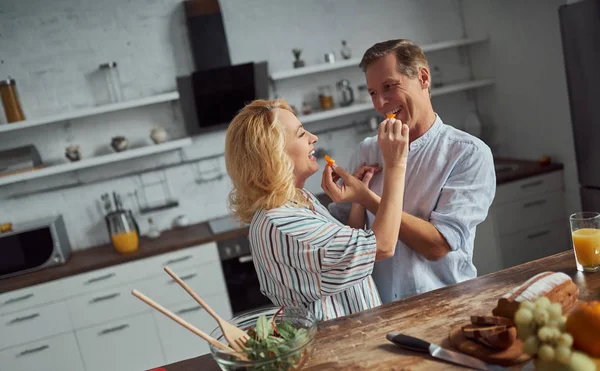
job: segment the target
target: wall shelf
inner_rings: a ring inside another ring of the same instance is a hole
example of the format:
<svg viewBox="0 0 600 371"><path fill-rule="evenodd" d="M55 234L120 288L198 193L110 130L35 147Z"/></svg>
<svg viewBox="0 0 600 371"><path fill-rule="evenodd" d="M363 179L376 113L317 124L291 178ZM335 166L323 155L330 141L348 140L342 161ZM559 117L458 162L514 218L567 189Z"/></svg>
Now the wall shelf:
<svg viewBox="0 0 600 371"><path fill-rule="evenodd" d="M31 119L14 123L0 125L0 133L13 131L54 123L90 116L117 111L177 100L179 99L179 92L170 92L162 94L133 100L103 105L94 107L86 108L70 112L35 119Z"/></svg>
<svg viewBox="0 0 600 371"><path fill-rule="evenodd" d="M298 68L298 69L271 72L271 80L280 80L334 70L350 67L354 67L358 68L361 58L352 58L354 59L344 60L334 63L326 63ZM488 40L487 36L486 38L469 38L445 41L420 46L425 53L457 47L466 46L484 42Z"/></svg>
<svg viewBox="0 0 600 371"><path fill-rule="evenodd" d="M363 103L359 104L356 104L346 107L317 112L309 115L302 115L298 117L301 122L305 124L307 123L329 119L350 114L374 110L372 103ZM463 91L466 91L493 85L495 81L491 80L476 80L451 84L438 88L433 88L431 92L431 97L436 97Z"/></svg>
<svg viewBox="0 0 600 371"><path fill-rule="evenodd" d="M160 144L144 146L144 147L129 149L125 151L101 156L94 157L87 159L83 159L79 161L50 166L13 175L9 175L0 177L0 186L11 184L33 179L40 178L97 166L126 160L179 149L188 146L192 144L192 138L183 138Z"/></svg>

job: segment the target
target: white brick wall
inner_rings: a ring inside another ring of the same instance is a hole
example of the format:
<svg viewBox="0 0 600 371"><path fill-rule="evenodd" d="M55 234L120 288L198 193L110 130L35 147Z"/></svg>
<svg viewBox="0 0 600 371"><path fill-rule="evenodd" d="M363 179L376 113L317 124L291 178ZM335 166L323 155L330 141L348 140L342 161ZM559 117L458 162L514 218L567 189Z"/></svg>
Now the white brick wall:
<svg viewBox="0 0 600 371"><path fill-rule="evenodd" d="M97 67L101 62L118 61L126 100L175 90L175 76L189 74L192 65L184 23L183 7L179 0L52 0L0 1L0 78L9 75L16 79L26 117L33 118L102 103L107 99L98 85ZM404 37L424 43L463 37L458 0L416 1L308 0L302 1L220 0L233 63L267 60L272 71L290 69L293 59L291 48L304 48L303 59L309 64L320 62L324 53L333 49L339 57L340 41L346 38L356 57L377 40ZM166 177L172 194L180 201L180 207L151 215L161 229L169 228L174 217L183 213L194 223L227 214L226 200L230 184L226 177L220 181L198 184L199 172L218 168L224 171L223 157L193 164L178 166L143 176L130 176L59 190L3 199L0 203L0 221L8 220L16 222L59 213L65 217L70 238L74 248L84 248L108 241L99 201L101 193L116 191L124 196L125 206L137 210L132 194L146 177ZM31 143L35 144L48 164L65 162L64 148L70 144L80 144L86 157L110 151L108 144L112 135L125 135L134 143L150 143L149 132L155 126L165 126L172 138L185 136L177 102L155 105L0 135L0 149ZM198 136L193 146L182 151L125 162L0 188L0 198L44 187L48 188L123 174L132 169L175 163L182 158L198 158L223 151L224 132ZM324 83L332 85L341 78L350 78L354 88L364 80L359 71L347 70L330 74L284 81L278 88L279 94L298 106L306 94ZM320 145L335 155L341 164L348 160L354 148L348 143L357 143L365 134L350 129L320 136ZM459 127L473 104L464 93L435 99L434 104L446 122ZM461 60L457 49L430 55L431 62L441 65L446 81L468 79L468 68ZM311 130L319 130L329 125L339 125L368 117L369 113L306 125ZM320 177L317 173L307 184L309 189L319 192ZM147 230L146 217L138 217L143 233ZM0 107L0 125L6 120Z"/></svg>

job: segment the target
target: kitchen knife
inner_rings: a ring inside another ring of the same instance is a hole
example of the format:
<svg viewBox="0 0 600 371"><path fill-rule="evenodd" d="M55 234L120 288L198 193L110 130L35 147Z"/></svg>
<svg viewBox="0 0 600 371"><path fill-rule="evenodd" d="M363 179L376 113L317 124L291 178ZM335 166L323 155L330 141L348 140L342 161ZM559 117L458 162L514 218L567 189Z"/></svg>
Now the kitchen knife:
<svg viewBox="0 0 600 371"><path fill-rule="evenodd" d="M488 371L509 371L506 368L494 365L491 365L471 356L456 352L447 350L439 346L414 337L413 337L396 332L387 333L387 339L397 345L405 349L423 353L427 353L436 358L452 363L472 368L477 370Z"/></svg>

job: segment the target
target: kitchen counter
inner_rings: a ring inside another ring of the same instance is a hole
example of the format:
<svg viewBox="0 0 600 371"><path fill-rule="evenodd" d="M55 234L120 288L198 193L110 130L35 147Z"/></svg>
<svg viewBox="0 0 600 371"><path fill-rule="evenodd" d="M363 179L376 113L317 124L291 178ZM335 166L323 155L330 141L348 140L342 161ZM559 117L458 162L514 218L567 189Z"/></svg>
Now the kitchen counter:
<svg viewBox="0 0 600 371"><path fill-rule="evenodd" d="M393 331L399 331L438 344L446 345L446 339L451 328L462 322L468 321L470 315L481 314L490 314L497 302L498 298L514 287L538 273L546 271L563 272L571 276L580 289L579 298L583 300L600 300L600 273L586 274L576 271L573 251L568 251L440 289L408 298L352 315L320 323L313 354L303 370L399 370L406 368L413 371L424 370L464 370L464 368L436 360L428 356L402 350L386 340L386 333ZM164 366L167 371L215 371L220 370L209 354L199 357ZM521 369L522 365L511 368L515 370Z"/></svg>
<svg viewBox="0 0 600 371"><path fill-rule="evenodd" d="M495 158L494 161L496 172L496 179L497 185L500 185L534 176L564 169L563 165L559 163L542 164L537 161L522 160L503 158Z"/></svg>

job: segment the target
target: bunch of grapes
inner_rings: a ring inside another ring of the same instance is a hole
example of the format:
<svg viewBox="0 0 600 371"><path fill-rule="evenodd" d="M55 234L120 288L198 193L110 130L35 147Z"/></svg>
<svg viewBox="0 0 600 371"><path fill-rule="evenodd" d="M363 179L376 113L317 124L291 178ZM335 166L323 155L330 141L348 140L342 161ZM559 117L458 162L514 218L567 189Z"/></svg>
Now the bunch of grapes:
<svg viewBox="0 0 600 371"><path fill-rule="evenodd" d="M575 370L594 370L595 366L591 362L592 369L588 367L591 360L582 353L572 351L573 337L565 331L567 317L562 314L562 306L558 303L551 303L547 297L539 297L535 302L525 301L521 303L519 309L515 315L514 321L517 328L518 337L523 341L523 352L544 362L557 362Z"/></svg>

